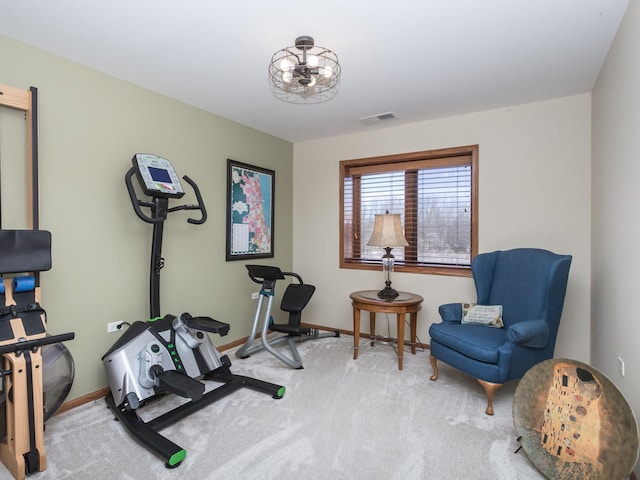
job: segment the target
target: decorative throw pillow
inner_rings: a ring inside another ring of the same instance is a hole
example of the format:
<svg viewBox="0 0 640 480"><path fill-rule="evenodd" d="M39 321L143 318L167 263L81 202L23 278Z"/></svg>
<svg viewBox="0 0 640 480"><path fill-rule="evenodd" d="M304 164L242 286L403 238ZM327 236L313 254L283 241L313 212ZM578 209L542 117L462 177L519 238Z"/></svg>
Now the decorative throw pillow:
<svg viewBox="0 0 640 480"><path fill-rule="evenodd" d="M479 305L472 303L462 303L462 318L461 323L465 324L469 323L486 325L492 327L499 328L503 328L502 311L502 305Z"/></svg>

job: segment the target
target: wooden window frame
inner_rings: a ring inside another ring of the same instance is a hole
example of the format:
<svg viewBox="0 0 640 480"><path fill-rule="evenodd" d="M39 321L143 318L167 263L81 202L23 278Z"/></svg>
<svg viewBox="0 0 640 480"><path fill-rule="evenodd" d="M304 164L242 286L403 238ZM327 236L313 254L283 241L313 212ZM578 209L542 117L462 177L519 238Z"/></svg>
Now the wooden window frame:
<svg viewBox="0 0 640 480"><path fill-rule="evenodd" d="M373 173L403 169L431 168L453 166L462 164L471 166L471 216L470 261L478 254L478 182L479 174L478 167L479 145L465 146L426 151L340 161L340 187L339 234L340 268L368 270L377 270L381 267L379 262L372 263L371 261L345 258L345 225L344 212L345 190L345 178L352 177L354 182L353 193L353 233L355 241L360 231L359 190L357 183L359 180L358 173ZM396 264L393 270L401 272L469 277L472 275L470 265L448 265L423 263L415 265ZM405 248L405 255L417 257L417 219L405 219L404 231L410 246ZM413 196L405 195L405 207L415 211L417 199ZM417 181L417 175L407 171L405 179ZM408 182L404 184L408 193L412 188Z"/></svg>

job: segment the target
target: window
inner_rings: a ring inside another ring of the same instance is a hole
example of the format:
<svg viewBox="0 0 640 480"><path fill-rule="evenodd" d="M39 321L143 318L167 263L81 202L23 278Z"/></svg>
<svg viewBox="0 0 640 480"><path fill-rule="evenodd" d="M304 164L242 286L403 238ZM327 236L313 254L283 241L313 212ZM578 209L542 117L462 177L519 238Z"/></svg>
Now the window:
<svg viewBox="0 0 640 480"><path fill-rule="evenodd" d="M477 254L478 206L478 145L463 147L344 161L340 161L340 204L341 268L379 269L383 252L381 247L370 247L366 245L371 235L376 213L400 213L409 246L392 250L395 260L395 271L470 276L471 259Z"/></svg>

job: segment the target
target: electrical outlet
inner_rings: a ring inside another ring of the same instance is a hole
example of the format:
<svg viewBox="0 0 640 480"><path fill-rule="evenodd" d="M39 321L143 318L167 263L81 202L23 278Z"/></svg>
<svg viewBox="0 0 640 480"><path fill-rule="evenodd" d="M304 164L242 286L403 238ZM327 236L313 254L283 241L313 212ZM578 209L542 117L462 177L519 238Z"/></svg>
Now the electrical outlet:
<svg viewBox="0 0 640 480"><path fill-rule="evenodd" d="M122 325L125 322L119 321L115 322L111 322L107 324L107 333L111 333L116 332L120 330Z"/></svg>
<svg viewBox="0 0 640 480"><path fill-rule="evenodd" d="M621 376L625 377L625 364L623 359L621 358L623 357L618 357L618 370Z"/></svg>
<svg viewBox="0 0 640 480"><path fill-rule="evenodd" d="M251 299L253 300L257 300L259 297L259 292L253 292L251 295Z"/></svg>

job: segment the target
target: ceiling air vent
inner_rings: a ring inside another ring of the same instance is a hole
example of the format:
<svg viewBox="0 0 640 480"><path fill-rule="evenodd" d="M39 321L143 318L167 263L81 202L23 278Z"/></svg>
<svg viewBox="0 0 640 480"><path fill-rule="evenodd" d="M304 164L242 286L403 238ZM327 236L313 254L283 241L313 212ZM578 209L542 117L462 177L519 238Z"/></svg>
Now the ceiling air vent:
<svg viewBox="0 0 640 480"><path fill-rule="evenodd" d="M398 118L394 112L388 112L365 117L360 118L359 120L363 125L368 126L380 123L386 121Z"/></svg>

